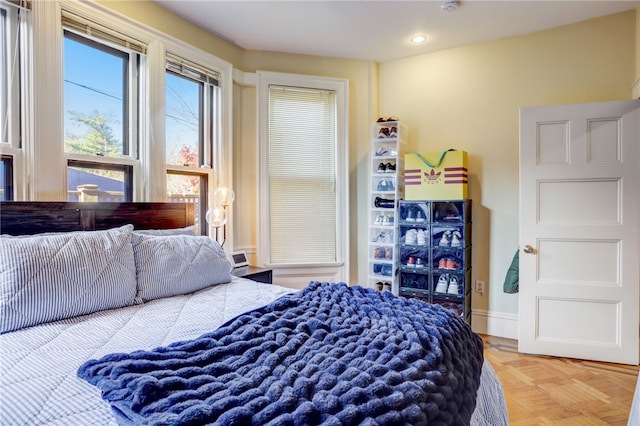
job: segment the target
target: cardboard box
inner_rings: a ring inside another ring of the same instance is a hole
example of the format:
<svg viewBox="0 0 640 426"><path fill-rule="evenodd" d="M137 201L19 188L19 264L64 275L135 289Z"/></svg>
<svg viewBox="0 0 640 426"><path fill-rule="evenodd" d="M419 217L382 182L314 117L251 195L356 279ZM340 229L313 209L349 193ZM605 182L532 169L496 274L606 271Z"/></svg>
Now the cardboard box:
<svg viewBox="0 0 640 426"><path fill-rule="evenodd" d="M442 152L420 154L420 153L405 154L405 199L410 200L455 200L468 198L468 184L467 151L447 150Z"/></svg>

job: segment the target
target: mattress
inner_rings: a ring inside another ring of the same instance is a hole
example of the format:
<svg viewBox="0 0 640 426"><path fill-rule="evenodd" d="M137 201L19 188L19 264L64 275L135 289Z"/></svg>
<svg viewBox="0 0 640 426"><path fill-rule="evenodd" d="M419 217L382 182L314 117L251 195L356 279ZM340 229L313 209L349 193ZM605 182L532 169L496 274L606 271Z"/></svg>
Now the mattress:
<svg viewBox="0 0 640 426"><path fill-rule="evenodd" d="M269 285L234 277L230 283L207 288L191 294L158 299L140 305L97 312L89 315L53 322L0 335L0 425L116 425L109 405L102 399L98 389L77 377L76 372L79 366L89 359L95 359L112 352L127 352L139 349L149 349L184 340L192 339L212 330L241 313L264 305L294 290L276 285ZM501 386L490 364L485 360L481 377L481 384L471 425L507 425L508 420Z"/></svg>

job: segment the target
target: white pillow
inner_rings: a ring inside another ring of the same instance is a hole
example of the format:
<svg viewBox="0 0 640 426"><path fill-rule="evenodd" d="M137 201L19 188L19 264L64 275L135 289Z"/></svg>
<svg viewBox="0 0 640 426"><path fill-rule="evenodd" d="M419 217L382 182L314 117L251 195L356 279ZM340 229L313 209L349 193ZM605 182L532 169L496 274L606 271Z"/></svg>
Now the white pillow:
<svg viewBox="0 0 640 426"><path fill-rule="evenodd" d="M203 236L188 236L184 235L158 236L144 235L133 233L132 240L136 265L138 290L137 300L145 301L182 294L190 293L209 286L231 281L231 273L232 267L220 245L209 237Z"/></svg>
<svg viewBox="0 0 640 426"><path fill-rule="evenodd" d="M133 225L102 231L92 231L0 238L0 333L6 332L51 321L134 304L136 291L135 264L131 239Z"/></svg>

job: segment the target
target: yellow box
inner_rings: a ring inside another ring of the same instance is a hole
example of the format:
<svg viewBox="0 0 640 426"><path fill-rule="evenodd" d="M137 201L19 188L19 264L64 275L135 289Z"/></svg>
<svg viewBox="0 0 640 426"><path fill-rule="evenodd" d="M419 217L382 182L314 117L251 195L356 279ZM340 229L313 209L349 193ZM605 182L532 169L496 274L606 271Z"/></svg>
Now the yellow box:
<svg viewBox="0 0 640 426"><path fill-rule="evenodd" d="M442 152L421 154L419 153L405 154L405 199L410 200L455 200L468 198L468 185L467 152L450 149Z"/></svg>

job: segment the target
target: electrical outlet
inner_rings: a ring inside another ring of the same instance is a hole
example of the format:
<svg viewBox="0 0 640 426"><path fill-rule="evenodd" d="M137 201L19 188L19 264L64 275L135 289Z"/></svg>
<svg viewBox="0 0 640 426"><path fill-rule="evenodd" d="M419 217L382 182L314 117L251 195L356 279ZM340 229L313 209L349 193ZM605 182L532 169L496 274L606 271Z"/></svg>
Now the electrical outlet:
<svg viewBox="0 0 640 426"><path fill-rule="evenodd" d="M484 281L476 280L475 285L475 291L478 293L483 294L484 292Z"/></svg>

